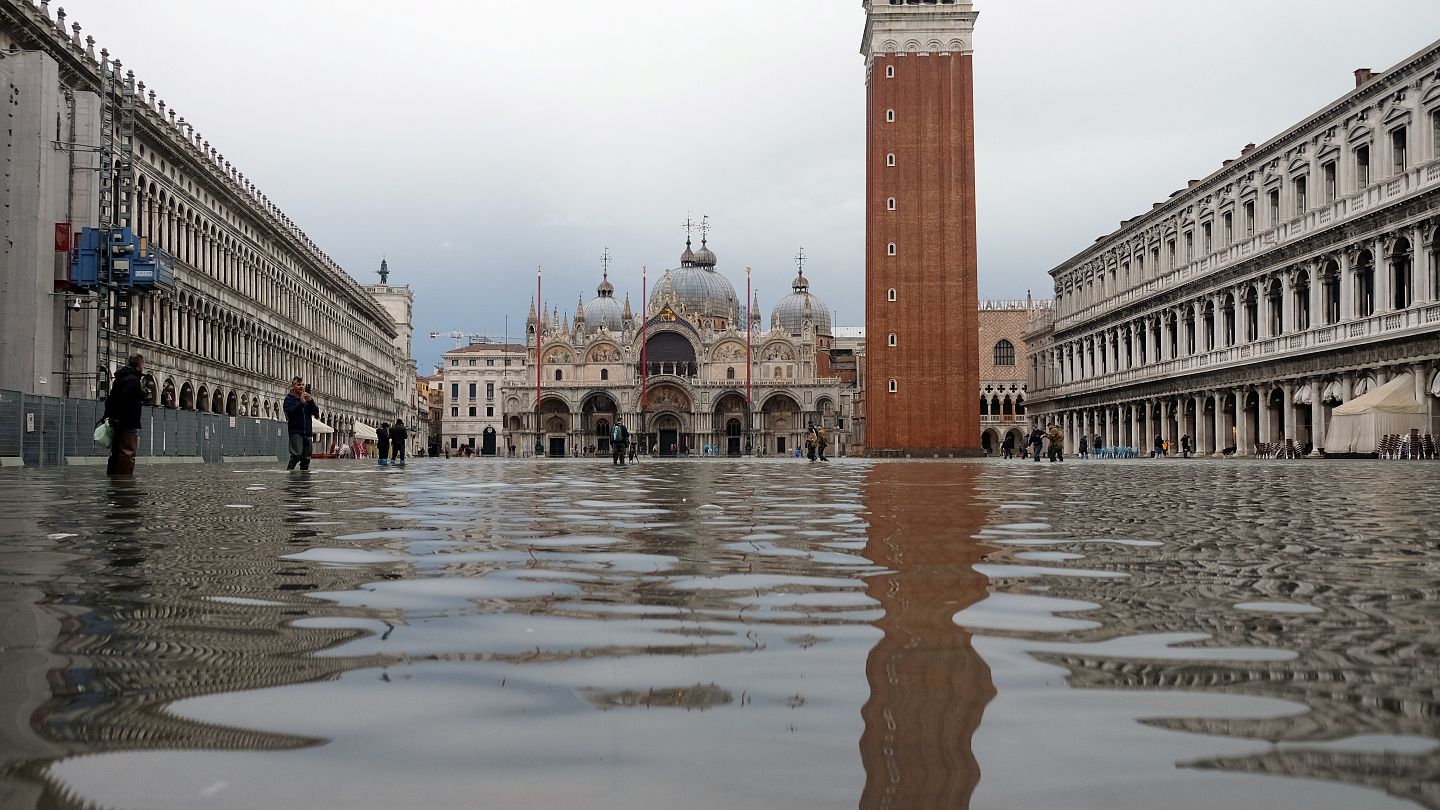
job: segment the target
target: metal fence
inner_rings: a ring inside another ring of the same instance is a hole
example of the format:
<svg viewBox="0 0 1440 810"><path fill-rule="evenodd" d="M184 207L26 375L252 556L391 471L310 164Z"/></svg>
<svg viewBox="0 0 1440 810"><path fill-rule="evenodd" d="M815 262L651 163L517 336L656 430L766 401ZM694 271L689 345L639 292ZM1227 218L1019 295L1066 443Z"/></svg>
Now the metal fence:
<svg viewBox="0 0 1440 810"><path fill-rule="evenodd" d="M93 440L94 429L104 413L104 403L100 401L34 395L0 389L0 459L22 459L26 467L68 464L67 460L108 457L108 449L97 446ZM227 457L261 456L283 458L288 456L286 423L277 421L152 407L144 407L139 442L140 457L190 457L217 464Z"/></svg>

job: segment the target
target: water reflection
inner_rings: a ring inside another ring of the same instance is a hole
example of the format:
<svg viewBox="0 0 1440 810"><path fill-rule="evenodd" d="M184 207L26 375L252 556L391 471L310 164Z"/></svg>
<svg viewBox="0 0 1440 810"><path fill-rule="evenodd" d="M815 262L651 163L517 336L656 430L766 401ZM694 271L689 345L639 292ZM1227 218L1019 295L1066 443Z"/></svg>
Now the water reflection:
<svg viewBox="0 0 1440 810"><path fill-rule="evenodd" d="M885 616L875 623L885 634L868 655L865 669L871 692L861 712L866 726L859 745L867 777L861 808L965 808L979 779L980 769L969 743L994 692L988 667L971 645L969 633L952 621L953 614L986 597L988 580L972 568L989 550L970 539L985 523L987 508L976 500L977 465L956 466L939 475L932 465L877 465L866 477L863 494L871 516L864 556L890 570L867 578L866 592L883 606Z"/></svg>
<svg viewBox="0 0 1440 810"><path fill-rule="evenodd" d="M1440 465L1145 463L1087 465L676 462L616 470L582 463L414 462L408 470L320 464L309 477L249 468L156 469L132 482L102 482L82 471L26 471L0 480L0 807L250 807L532 806L1181 808L1188 807L1440 807L1436 680L1440 662L1440 544L1431 503L1440 486Z"/></svg>

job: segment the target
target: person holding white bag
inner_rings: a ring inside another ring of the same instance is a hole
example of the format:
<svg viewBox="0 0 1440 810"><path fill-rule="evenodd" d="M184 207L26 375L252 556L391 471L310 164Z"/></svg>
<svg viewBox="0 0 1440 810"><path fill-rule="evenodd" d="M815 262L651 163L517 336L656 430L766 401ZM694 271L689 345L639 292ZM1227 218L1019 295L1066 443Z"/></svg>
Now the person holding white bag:
<svg viewBox="0 0 1440 810"><path fill-rule="evenodd" d="M142 408L144 397L143 375L144 357L137 353L128 357L128 363L117 372L105 403L104 420L108 423L111 433L110 454L107 466L107 475L126 477L133 476L138 445L138 434L142 425Z"/></svg>

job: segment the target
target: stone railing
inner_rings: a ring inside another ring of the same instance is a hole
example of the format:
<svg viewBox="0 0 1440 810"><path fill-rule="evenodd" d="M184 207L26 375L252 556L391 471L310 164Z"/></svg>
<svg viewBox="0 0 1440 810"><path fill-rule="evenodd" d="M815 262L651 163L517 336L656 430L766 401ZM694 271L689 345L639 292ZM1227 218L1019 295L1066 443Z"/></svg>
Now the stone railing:
<svg viewBox="0 0 1440 810"><path fill-rule="evenodd" d="M1066 329L1149 298L1157 293L1180 286L1218 271L1232 264L1339 222L1416 192L1440 185L1440 159L1416 167L1399 176L1376 182L1362 191L1323 205L1301 216L1281 223L1273 229L1238 239L1231 244L1176 269L1071 312L1056 317L1053 325L1056 330Z"/></svg>
<svg viewBox="0 0 1440 810"><path fill-rule="evenodd" d="M1322 349L1333 350L1336 343L1359 342L1404 335L1413 332L1432 331L1440 320L1440 303L1431 302L1416 305L1404 310L1379 314L1343 323L1318 326L1302 332L1266 338L1247 344L1222 348L1078 380L1037 390L1028 399L1050 399L1104 390L1255 362L1280 359Z"/></svg>

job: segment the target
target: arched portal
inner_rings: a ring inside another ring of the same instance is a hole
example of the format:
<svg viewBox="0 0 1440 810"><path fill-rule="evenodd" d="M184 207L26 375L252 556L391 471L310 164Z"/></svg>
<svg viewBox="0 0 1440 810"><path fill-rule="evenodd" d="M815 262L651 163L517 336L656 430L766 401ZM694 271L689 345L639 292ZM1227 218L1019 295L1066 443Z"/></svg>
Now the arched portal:
<svg viewBox="0 0 1440 810"><path fill-rule="evenodd" d="M536 450L537 455L547 455L551 457L565 457L568 452L568 440L572 417L571 411L567 403L557 397L548 397L541 402L539 413L539 423L540 437L537 441L538 446Z"/></svg>
<svg viewBox="0 0 1440 810"><path fill-rule="evenodd" d="M587 396L582 403L580 431L584 435L587 446L593 446L599 455L607 455L610 451L610 429L618 420L618 407L614 398L607 393L598 392Z"/></svg>
<svg viewBox="0 0 1440 810"><path fill-rule="evenodd" d="M749 451L742 438L747 421L748 411L744 397L736 392L730 392L719 398L714 409L714 423L713 430L717 437L710 443L717 447L724 446L724 452L730 456L738 456Z"/></svg>
<svg viewBox="0 0 1440 810"><path fill-rule="evenodd" d="M786 394L774 394L765 401L762 407L762 445L767 452L779 455L788 455L800 446L800 441L804 427L801 423L801 410L796 400Z"/></svg>
<svg viewBox="0 0 1440 810"><path fill-rule="evenodd" d="M239 416L239 401L236 392L231 391L226 398L225 403L225 414L232 416Z"/></svg>
<svg viewBox="0 0 1440 810"><path fill-rule="evenodd" d="M694 346L687 338L677 332L660 332L647 339L645 344L644 365L650 376L667 374L685 377L694 377L698 371Z"/></svg>
<svg viewBox="0 0 1440 810"><path fill-rule="evenodd" d="M169 409L176 409L178 402L178 396L173 379L167 378L163 384L160 396L160 406Z"/></svg>

